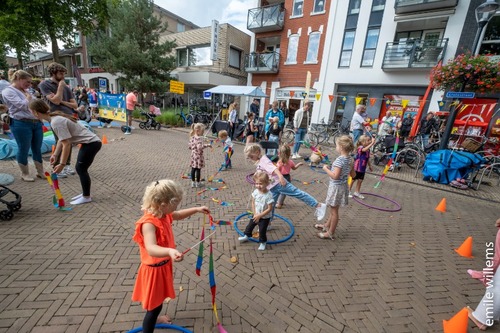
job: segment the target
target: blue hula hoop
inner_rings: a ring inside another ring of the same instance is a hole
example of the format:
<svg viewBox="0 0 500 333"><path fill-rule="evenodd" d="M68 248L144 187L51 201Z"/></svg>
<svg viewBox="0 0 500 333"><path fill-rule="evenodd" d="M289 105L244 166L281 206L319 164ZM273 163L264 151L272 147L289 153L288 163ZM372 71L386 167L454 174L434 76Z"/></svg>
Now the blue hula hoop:
<svg viewBox="0 0 500 333"><path fill-rule="evenodd" d="M275 240L269 240L268 239L267 244L277 244L285 242L291 238L294 234L294 227L290 220L277 214L274 214L274 217L278 218L282 220L287 224L289 225L290 229L290 234L285 237L281 239ZM249 216L251 214L247 212L241 214L236 217L233 223L233 226L237 233L241 236L245 234L238 228L237 224L240 219L245 216ZM250 241L258 243L258 239L257 239L250 237L249 240Z"/></svg>
<svg viewBox="0 0 500 333"><path fill-rule="evenodd" d="M183 327L177 325L169 324L156 324L155 327L156 328L170 329L173 330L186 333L193 333L193 332ZM127 332L128 333L132 333L143 332L142 327L137 327L139 328L135 328Z"/></svg>

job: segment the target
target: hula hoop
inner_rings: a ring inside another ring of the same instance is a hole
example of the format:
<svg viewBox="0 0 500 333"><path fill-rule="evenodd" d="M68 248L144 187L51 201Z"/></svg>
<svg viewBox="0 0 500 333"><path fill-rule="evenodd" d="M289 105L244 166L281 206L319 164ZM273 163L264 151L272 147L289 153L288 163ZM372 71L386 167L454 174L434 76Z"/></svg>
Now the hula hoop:
<svg viewBox="0 0 500 333"><path fill-rule="evenodd" d="M365 203L361 200L353 196L353 200L369 208L387 212L396 212L401 210L401 205L397 202L396 201L381 195L364 192L360 194L371 196L378 197L386 200L392 203L397 207L393 209L391 209L378 207L370 205Z"/></svg>
<svg viewBox="0 0 500 333"><path fill-rule="evenodd" d="M281 239L275 240L269 240L268 239L267 244L277 244L285 242L291 238L294 234L294 227L290 220L281 216L277 214L274 214L274 217L278 218L282 220L287 224L290 226L290 234ZM241 236L245 234L238 228L237 224L238 222L242 217L250 215L250 213L246 212L241 214L236 217L233 223L233 226L237 233ZM250 237L249 240L250 241L258 243L258 239L252 238L254 237Z"/></svg>
<svg viewBox="0 0 500 333"><path fill-rule="evenodd" d="M248 174L246 177L246 181L250 184L253 185L256 183L253 181L253 177L254 173L250 173L252 174Z"/></svg>
<svg viewBox="0 0 500 333"><path fill-rule="evenodd" d="M155 327L156 328L170 329L173 330L186 333L193 333L193 332L183 327L177 325L169 324L156 324ZM137 327L139 328L135 328L127 332L128 333L132 333L143 332L142 327Z"/></svg>

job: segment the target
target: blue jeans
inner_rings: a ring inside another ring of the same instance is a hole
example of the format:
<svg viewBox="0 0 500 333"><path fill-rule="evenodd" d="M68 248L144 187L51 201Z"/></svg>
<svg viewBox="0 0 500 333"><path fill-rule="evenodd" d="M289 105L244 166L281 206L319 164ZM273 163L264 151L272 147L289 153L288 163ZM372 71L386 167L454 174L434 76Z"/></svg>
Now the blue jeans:
<svg viewBox="0 0 500 333"><path fill-rule="evenodd" d="M295 137L295 141L293 149L292 154L297 154L299 150L301 145L301 141L303 141L305 136L307 132L307 129L305 128L299 128L297 129L296 130Z"/></svg>
<svg viewBox="0 0 500 333"><path fill-rule="evenodd" d="M313 197L307 193L299 189L287 181L286 185L284 187L279 183L270 190L273 196L274 202L277 203L278 197L282 194L288 196L294 197L302 201L308 205L312 207L316 207L318 205L318 201ZM274 204L272 214L274 216Z"/></svg>
<svg viewBox="0 0 500 333"><path fill-rule="evenodd" d="M363 134L363 130L361 129L357 129L352 131L353 137L353 141L355 146L357 142L358 141L360 136Z"/></svg>
<svg viewBox="0 0 500 333"><path fill-rule="evenodd" d="M16 159L19 164L26 165L28 164L28 155L31 147L33 160L42 163L42 156L41 149L43 138L42 122L38 121L33 122L27 121L22 121L13 119L10 128L18 146L18 151Z"/></svg>

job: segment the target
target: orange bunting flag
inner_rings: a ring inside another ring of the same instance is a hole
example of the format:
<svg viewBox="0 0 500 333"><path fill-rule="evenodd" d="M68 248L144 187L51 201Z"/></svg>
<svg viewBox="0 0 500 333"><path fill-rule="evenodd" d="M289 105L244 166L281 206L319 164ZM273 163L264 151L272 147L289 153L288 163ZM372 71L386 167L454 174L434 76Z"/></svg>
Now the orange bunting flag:
<svg viewBox="0 0 500 333"><path fill-rule="evenodd" d="M328 95L330 103L333 101L334 95Z"/></svg>
<svg viewBox="0 0 500 333"><path fill-rule="evenodd" d="M374 106L375 103L377 99L375 98L370 98L369 102L370 100L370 106Z"/></svg>

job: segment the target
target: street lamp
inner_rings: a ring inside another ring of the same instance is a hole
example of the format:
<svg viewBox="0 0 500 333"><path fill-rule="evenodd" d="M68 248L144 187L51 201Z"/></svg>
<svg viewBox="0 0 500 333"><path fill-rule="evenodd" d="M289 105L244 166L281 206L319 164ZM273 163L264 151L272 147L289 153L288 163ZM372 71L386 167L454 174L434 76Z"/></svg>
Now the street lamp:
<svg viewBox="0 0 500 333"><path fill-rule="evenodd" d="M475 9L475 13L476 19L478 26L476 34L473 45L471 49L474 55L478 54L479 42L480 38L482 34L484 28L491 19L495 14L497 10L500 5L494 0L488 0L480 5ZM447 149L450 136L455 120L457 115L456 104L458 104L458 100L456 100L450 108L449 114L445 129L441 140L440 149ZM465 90L466 82L463 82L459 92L464 92Z"/></svg>

